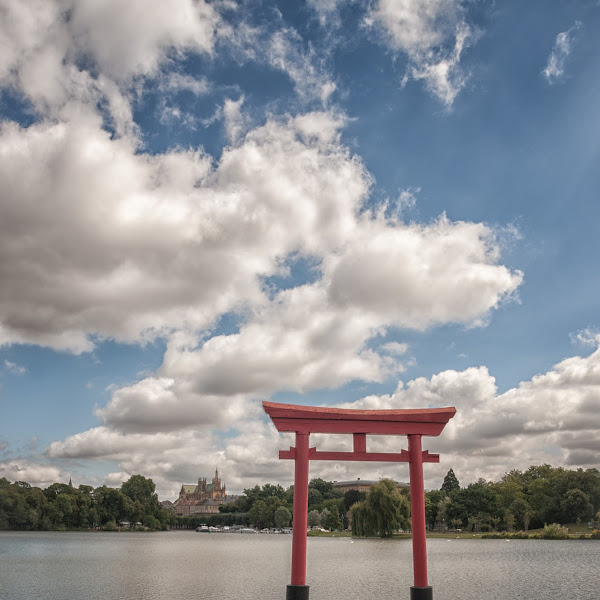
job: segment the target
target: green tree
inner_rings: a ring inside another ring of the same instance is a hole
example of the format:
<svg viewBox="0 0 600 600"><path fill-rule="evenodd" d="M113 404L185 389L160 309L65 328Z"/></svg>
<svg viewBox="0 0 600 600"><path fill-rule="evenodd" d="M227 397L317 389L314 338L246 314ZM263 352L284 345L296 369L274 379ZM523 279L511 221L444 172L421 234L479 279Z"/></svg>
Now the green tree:
<svg viewBox="0 0 600 600"><path fill-rule="evenodd" d="M451 497L445 496L438 501L437 510L437 520L443 524L447 526L449 518L449 509L452 503ZM435 527L435 521L434 524Z"/></svg>
<svg viewBox="0 0 600 600"><path fill-rule="evenodd" d="M366 499L366 492L361 492L357 490L352 489L347 491L344 495L343 500L346 511L350 510L353 505Z"/></svg>
<svg viewBox="0 0 600 600"><path fill-rule="evenodd" d="M530 514L531 512L530 507L527 501L524 497L517 497L512 503L509 508L510 513L514 515L515 523L517 527L527 531L529 523Z"/></svg>
<svg viewBox="0 0 600 600"><path fill-rule="evenodd" d="M267 505L265 501L259 499L254 502L248 514L250 521L257 527L261 529L267 525L269 517Z"/></svg>
<svg viewBox="0 0 600 600"><path fill-rule="evenodd" d="M260 498L264 499L272 497L275 497L281 500L285 500L286 492L284 488L280 485L265 484L262 488L260 492Z"/></svg>
<svg viewBox="0 0 600 600"><path fill-rule="evenodd" d="M308 513L307 518L307 525L310 527L316 527L321 525L321 520L319 512L316 510L312 510Z"/></svg>
<svg viewBox="0 0 600 600"><path fill-rule="evenodd" d="M144 517L143 524L146 528L147 527L152 530L160 530L161 528L161 524L159 520L155 517L152 515L148 515Z"/></svg>
<svg viewBox="0 0 600 600"><path fill-rule="evenodd" d="M407 498L399 494L395 482L388 479L382 479L381 481L371 486L365 501L354 505L351 509L352 513L352 529L353 535L362 536L370 536L377 535L383 537L390 537L399 528L408 526L408 517L410 510Z"/></svg>
<svg viewBox="0 0 600 600"><path fill-rule="evenodd" d="M575 522L579 519L588 518L592 516L593 512L593 508L588 495L578 488L575 488L568 491L561 502L561 506L563 513L563 522L571 523Z"/></svg>
<svg viewBox="0 0 600 600"><path fill-rule="evenodd" d="M275 512L274 518L275 522L275 526L280 529L282 528L289 527L292 517L292 515L288 509L284 506L279 506Z"/></svg>
<svg viewBox="0 0 600 600"><path fill-rule="evenodd" d="M331 482L328 482L320 478L313 478L309 483L309 494L311 489L318 490L323 500L325 500L342 497L344 495L338 490L336 490Z"/></svg>
<svg viewBox="0 0 600 600"><path fill-rule="evenodd" d="M320 506L323 501L323 496L319 490L315 488L310 488L309 486L308 493L308 505L309 509L314 508Z"/></svg>
<svg viewBox="0 0 600 600"><path fill-rule="evenodd" d="M125 482L121 486L121 492L128 497L134 502L138 501L143 505L147 507L158 502L157 498L155 495L155 485L152 479L145 478L144 476L137 474L132 476Z"/></svg>
<svg viewBox="0 0 600 600"><path fill-rule="evenodd" d="M425 493L426 522L428 523L430 529L434 528L437 521L443 521L446 515L439 515L440 501L447 497L446 492L442 490L432 490Z"/></svg>
<svg viewBox="0 0 600 600"><path fill-rule="evenodd" d="M59 494L70 494L74 492L73 488L69 487L67 484L59 483L53 483L43 491L49 501L54 501Z"/></svg>
<svg viewBox="0 0 600 600"><path fill-rule="evenodd" d="M331 511L325 508L321 516L321 523L322 527L331 531L338 531L342 529L342 522L339 515L338 511ZM324 516L323 513L327 513Z"/></svg>
<svg viewBox="0 0 600 600"><path fill-rule="evenodd" d="M454 473L453 469L450 469L446 475L442 484L441 490L449 494L454 490L460 489L459 481Z"/></svg>

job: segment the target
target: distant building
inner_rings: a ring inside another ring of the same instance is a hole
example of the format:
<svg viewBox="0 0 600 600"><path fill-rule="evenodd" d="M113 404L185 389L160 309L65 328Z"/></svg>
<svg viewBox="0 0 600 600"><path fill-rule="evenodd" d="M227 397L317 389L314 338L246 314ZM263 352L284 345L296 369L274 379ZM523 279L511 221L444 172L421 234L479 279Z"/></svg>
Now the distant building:
<svg viewBox="0 0 600 600"><path fill-rule="evenodd" d="M359 478L355 480L347 481L333 482L334 489L338 490L345 494L347 491L354 490L361 492L368 492L373 484L378 483L378 480L362 480ZM407 483L401 482L396 482L398 490L409 486Z"/></svg>
<svg viewBox="0 0 600 600"><path fill-rule="evenodd" d="M160 501L159 504L160 508L170 510L174 510L175 505L174 504L174 503L169 500L163 500L165 501Z"/></svg>
<svg viewBox="0 0 600 600"><path fill-rule="evenodd" d="M226 486L222 483L217 468L211 483L207 483L207 478L198 478L198 485L192 485L183 484L179 494L179 498L174 502L175 513L180 516L190 516L202 514L213 514L219 512L219 506L225 503L227 499Z"/></svg>

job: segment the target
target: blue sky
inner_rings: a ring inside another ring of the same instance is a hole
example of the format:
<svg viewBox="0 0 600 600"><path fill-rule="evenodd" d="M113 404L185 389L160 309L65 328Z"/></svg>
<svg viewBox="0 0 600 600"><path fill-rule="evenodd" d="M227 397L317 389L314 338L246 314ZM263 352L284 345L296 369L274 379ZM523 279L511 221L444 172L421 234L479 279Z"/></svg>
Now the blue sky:
<svg viewBox="0 0 600 600"><path fill-rule="evenodd" d="M170 0L123 3L110 0L1 1L0 11L0 187L0 476L44 486L56 481L116 485L137 472L153 478L162 498L173 498L180 486L219 469L230 491L268 482L292 483L292 466L276 456L286 444L262 414L261 400L371 408L456 406L459 412L439 439L427 440L426 447L443 454L440 465L426 465L426 485L437 488L451 466L463 484L538 463L589 468L600 464L600 335L597 225L600 217L600 42L600 7L596 1L503 3L450 0L257 2ZM310 473L333 480L387 476L407 480L407 466L318 463ZM345 448L349 440L314 436L318 446ZM404 440L372 439L372 448L397 448Z"/></svg>

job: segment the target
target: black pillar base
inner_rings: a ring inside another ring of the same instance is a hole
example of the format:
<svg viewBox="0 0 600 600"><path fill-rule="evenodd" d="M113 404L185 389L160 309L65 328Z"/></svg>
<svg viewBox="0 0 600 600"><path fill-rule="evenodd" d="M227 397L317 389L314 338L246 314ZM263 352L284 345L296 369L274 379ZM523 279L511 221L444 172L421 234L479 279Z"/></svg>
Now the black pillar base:
<svg viewBox="0 0 600 600"><path fill-rule="evenodd" d="M286 600L309 600L309 585L287 585L286 596Z"/></svg>
<svg viewBox="0 0 600 600"><path fill-rule="evenodd" d="M410 600L433 600L432 586L422 587L414 587L413 585L410 589Z"/></svg>

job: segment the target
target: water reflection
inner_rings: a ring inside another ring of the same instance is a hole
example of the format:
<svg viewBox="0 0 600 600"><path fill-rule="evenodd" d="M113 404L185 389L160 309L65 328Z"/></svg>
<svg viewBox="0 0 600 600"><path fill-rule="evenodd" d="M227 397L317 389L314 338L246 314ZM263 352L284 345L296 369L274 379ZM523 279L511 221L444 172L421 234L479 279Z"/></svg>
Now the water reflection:
<svg viewBox="0 0 600 600"><path fill-rule="evenodd" d="M0 533L0 598L8 600L55 600L88 598L145 600L197 598L221 600L280 600L285 597L285 587L289 581L292 536L217 534L201 534L180 531L149 534L121 533ZM512 598L541 598L545 600L596 598L600 587L600 541L487 540L428 539L430 581L436 600L490 600ZM308 580L311 600L362 600L373 597L407 598L412 580L412 549L410 540L353 540L349 538L309 538L308 543Z"/></svg>

